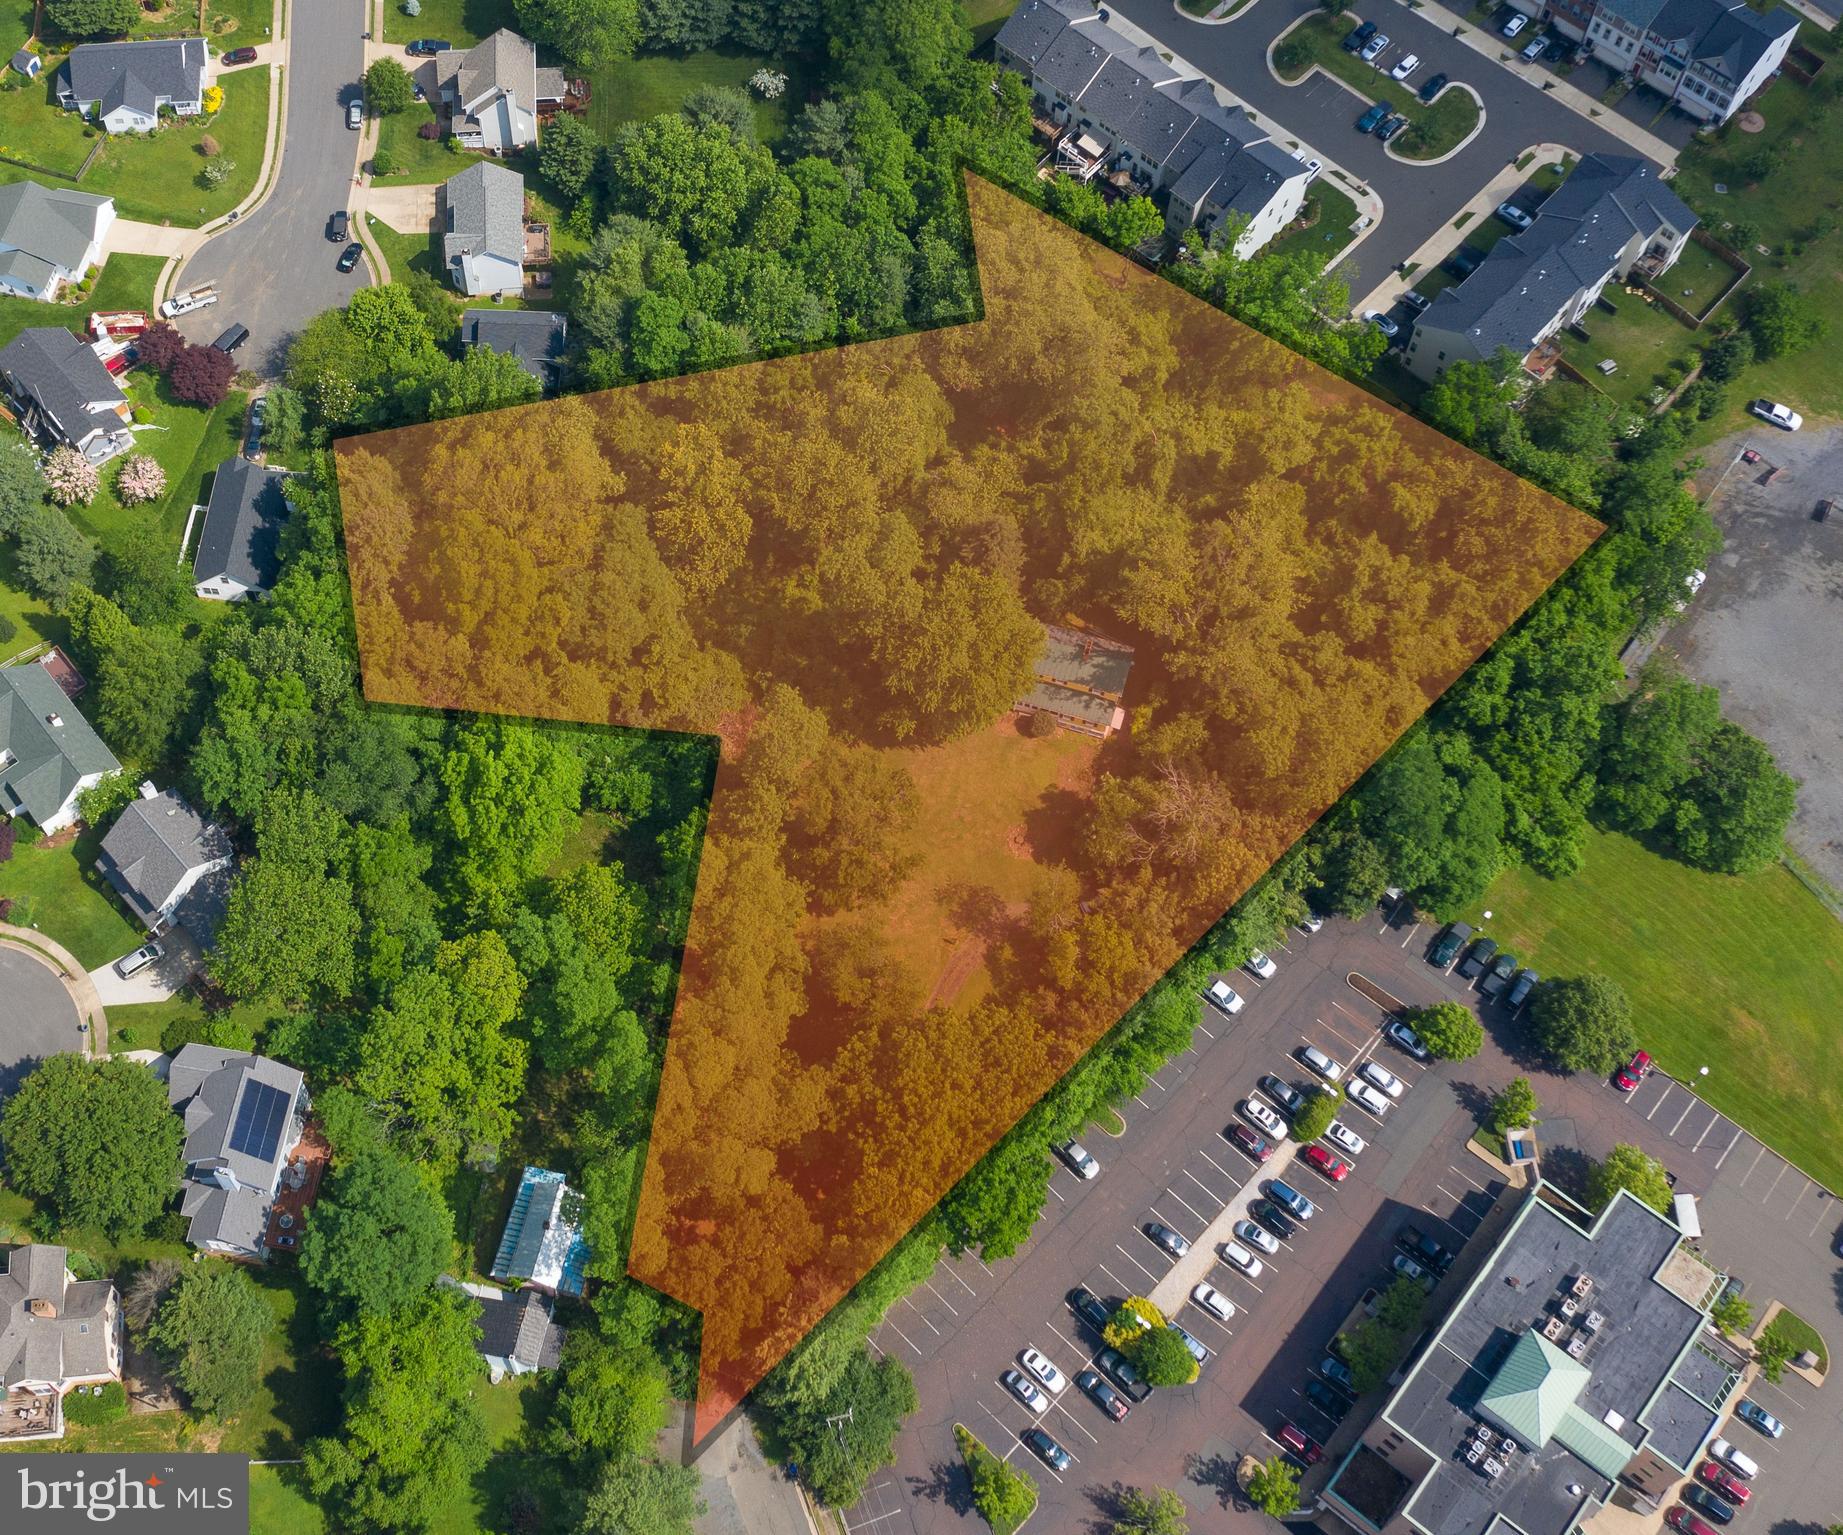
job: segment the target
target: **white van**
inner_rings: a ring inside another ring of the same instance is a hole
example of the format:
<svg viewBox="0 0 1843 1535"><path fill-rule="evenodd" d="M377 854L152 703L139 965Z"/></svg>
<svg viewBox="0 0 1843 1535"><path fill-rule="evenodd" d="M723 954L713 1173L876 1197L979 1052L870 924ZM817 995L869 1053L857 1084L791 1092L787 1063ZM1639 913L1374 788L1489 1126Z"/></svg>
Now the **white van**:
<svg viewBox="0 0 1843 1535"><path fill-rule="evenodd" d="M1723 1438L1717 1437L1709 1443L1709 1454L1727 1466L1744 1479L1751 1480L1759 1475L1759 1465Z"/></svg>
<svg viewBox="0 0 1843 1535"><path fill-rule="evenodd" d="M1300 1053L1300 1058L1307 1066L1327 1081L1335 1083L1341 1079L1345 1066L1331 1058L1315 1046L1305 1046Z"/></svg>

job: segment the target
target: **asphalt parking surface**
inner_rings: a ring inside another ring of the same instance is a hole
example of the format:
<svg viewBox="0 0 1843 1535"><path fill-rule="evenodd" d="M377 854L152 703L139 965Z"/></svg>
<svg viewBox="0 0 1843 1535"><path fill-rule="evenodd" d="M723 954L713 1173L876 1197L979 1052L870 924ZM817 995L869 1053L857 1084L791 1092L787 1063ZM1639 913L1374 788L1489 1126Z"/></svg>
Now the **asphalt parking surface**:
<svg viewBox="0 0 1843 1535"><path fill-rule="evenodd" d="M0 996L6 999L0 1010L0 1101L4 1099L44 1057L81 1048L78 1010L55 971L28 952L8 944L0 946Z"/></svg>
<svg viewBox="0 0 1843 1535"><path fill-rule="evenodd" d="M1259 0L1226 25L1203 25L1178 13L1169 0L1113 0L1111 7L1261 113L1294 134L1373 187L1385 204L1381 222L1339 268L1355 299L1363 296L1428 240L1450 224L1456 209L1533 144L1562 143L1579 153L1636 154L1630 144L1543 93L1540 74L1496 65L1451 35L1452 17L1440 8L1417 13L1403 5L1371 4L1344 14L1352 19L1375 19L1394 44L1378 60L1386 70L1406 51L1423 59L1410 87L1442 71L1475 89L1486 105L1485 123L1463 150L1437 165L1419 165L1390 157L1376 138L1357 134L1352 125L1370 100L1318 73L1290 87L1270 75L1265 58L1272 41L1299 17L1320 11L1315 0Z"/></svg>

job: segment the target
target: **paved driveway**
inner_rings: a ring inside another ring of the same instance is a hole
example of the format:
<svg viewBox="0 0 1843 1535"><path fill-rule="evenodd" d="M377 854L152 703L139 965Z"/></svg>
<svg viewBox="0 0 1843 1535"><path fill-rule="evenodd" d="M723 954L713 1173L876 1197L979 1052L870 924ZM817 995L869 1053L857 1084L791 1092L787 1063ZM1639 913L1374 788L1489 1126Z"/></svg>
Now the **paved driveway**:
<svg viewBox="0 0 1843 1535"><path fill-rule="evenodd" d="M29 952L9 944L0 944L0 996L5 998L5 1007L0 1009L0 1101L4 1100L22 1077L44 1057L82 1048L78 1010L56 972Z"/></svg>
<svg viewBox="0 0 1843 1535"><path fill-rule="evenodd" d="M369 279L363 263L351 275L336 272L337 248L325 240L330 213L350 203L359 135L345 128L344 108L361 89L365 8L361 0L322 0L292 9L282 167L276 184L260 208L207 242L179 275L180 288L214 279L220 286L220 303L178 320L179 329L193 341L208 341L236 321L248 326L252 336L238 360L245 367L270 377L278 376L289 340L308 320L326 309L344 304Z"/></svg>
<svg viewBox="0 0 1843 1535"><path fill-rule="evenodd" d="M89 972L90 979L105 1007L164 1001L179 991L202 966L202 958L196 945L183 928L173 928L159 940L165 952L161 958L125 979L116 971L113 961Z"/></svg>
<svg viewBox="0 0 1843 1535"><path fill-rule="evenodd" d="M1111 9L1141 27L1254 109L1310 143L1371 185L1384 201L1384 218L1341 267L1354 299L1363 297L1452 219L1464 202L1529 148L1540 143L1564 144L1577 152L1634 153L1629 144L1546 96L1539 85L1497 66L1451 36L1450 15L1441 9L1427 15L1372 0L1367 10L1347 14L1374 18L1397 46L1383 56L1386 63L1411 50L1423 59L1416 81L1441 71L1474 87L1486 104L1486 122L1461 153L1433 167L1392 159L1377 139L1356 134L1351 126L1366 100L1320 73L1290 87L1271 76L1265 58L1271 41L1299 17L1321 11L1315 0L1259 0L1229 24L1209 26L1177 14L1169 0L1114 0Z"/></svg>

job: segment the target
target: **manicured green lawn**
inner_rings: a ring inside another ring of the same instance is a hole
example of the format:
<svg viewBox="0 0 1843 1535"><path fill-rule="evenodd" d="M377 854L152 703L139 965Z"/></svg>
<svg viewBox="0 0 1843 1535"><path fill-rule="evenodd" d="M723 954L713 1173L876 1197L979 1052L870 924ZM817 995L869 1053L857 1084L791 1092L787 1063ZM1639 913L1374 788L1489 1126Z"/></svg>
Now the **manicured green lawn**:
<svg viewBox="0 0 1843 1535"><path fill-rule="evenodd" d="M55 326L85 332L90 312L129 309L150 310L155 281L165 261L159 256L112 255L99 273L91 273L93 285L91 293L70 303L45 303L17 297L0 296L0 347L28 328Z"/></svg>
<svg viewBox="0 0 1843 1535"><path fill-rule="evenodd" d="M1448 89L1431 105L1421 103L1413 88L1391 81L1385 73L1344 50L1341 40L1359 24L1346 16L1313 15L1286 34L1280 49L1296 44L1305 49L1305 60L1290 70L1275 64L1282 80L1299 81L1315 64L1352 87L1366 102L1385 100L1410 121L1392 147L1410 159L1434 159L1454 149L1476 129L1479 121L1478 103L1466 90ZM1352 104L1352 120L1361 109Z"/></svg>
<svg viewBox="0 0 1843 1535"><path fill-rule="evenodd" d="M404 15L401 0L390 0L387 10L384 34L386 42L403 43L423 38L434 38L450 41L455 47L465 49L502 27L517 28L517 16L512 0L421 0L419 15Z"/></svg>
<svg viewBox="0 0 1843 1535"><path fill-rule="evenodd" d="M0 896L11 897L16 903L8 920L16 926L35 927L65 947L88 970L118 958L145 940L144 930L129 917L94 867L104 832L90 827L74 840L50 847L42 843L17 846L11 859L0 865Z"/></svg>
<svg viewBox="0 0 1843 1535"><path fill-rule="evenodd" d="M220 52L241 46L256 46L270 40L273 12L272 0L208 0L204 32L212 41L213 47ZM178 7L181 20L180 31L196 34L198 29L195 17L184 4Z"/></svg>
<svg viewBox="0 0 1843 1535"><path fill-rule="evenodd" d="M374 215L368 215L368 233L382 252L390 267L393 281L402 281L410 271L420 271L432 276L439 276L435 265L433 234L416 235L400 233Z"/></svg>
<svg viewBox="0 0 1843 1535"><path fill-rule="evenodd" d="M1813 1352L1818 1357L1820 1371L1827 1372L1828 1364L1827 1348L1821 1334L1801 1317L1787 1309L1781 1309L1765 1332L1764 1336L1783 1339L1790 1345L1792 1359L1807 1351Z"/></svg>
<svg viewBox="0 0 1843 1535"><path fill-rule="evenodd" d="M1725 1114L1833 1189L1843 1189L1843 1031L1837 1028L1837 999L1843 996L1843 926L1783 867L1742 878L1705 874L1659 856L1623 836L1594 833L1582 871L1570 879L1551 882L1522 869L1501 876L1468 920L1482 924L1482 908L1494 913L1488 929L1501 945L1546 976L1602 971L1629 991L1641 1041L1668 1072L1696 1082L1698 1091Z"/></svg>
<svg viewBox="0 0 1843 1535"><path fill-rule="evenodd" d="M1658 306L1612 282L1602 295L1616 305L1618 313L1610 315L1596 305L1582 320L1591 337L1586 343L1564 330L1556 338L1566 358L1608 394L1627 404L1646 407L1654 390L1662 386L1664 369L1693 358L1701 339ZM1596 365L1606 357L1620 365L1613 375L1601 375Z"/></svg>
<svg viewBox="0 0 1843 1535"><path fill-rule="evenodd" d="M601 138L608 139L622 124L676 111L690 91L707 84L731 85L748 91L753 101L757 134L764 143L778 142L805 99L808 83L796 60L774 60L746 53L707 51L685 55L657 55L619 61L590 74L591 96L587 120ZM750 76L764 66L790 75L786 91L775 101L764 101L747 87Z"/></svg>
<svg viewBox="0 0 1843 1535"><path fill-rule="evenodd" d="M269 71L254 68L223 76L224 105L215 116L165 120L153 134L112 136L79 185L84 192L114 196L120 216L149 222L194 227L230 210L254 187L262 160L270 87ZM73 176L102 134L86 137L81 119L55 105L49 79L62 60L48 59L41 81L10 91L0 88L0 150ZM207 133L218 142L221 154L237 167L221 187L206 190L197 180L206 163L199 144ZM0 182L32 178L34 173L14 164L0 162Z"/></svg>
<svg viewBox="0 0 1843 1535"><path fill-rule="evenodd" d="M1014 0L963 0L962 9L969 25L972 29L975 48L981 46L994 36L1015 8ZM1196 0L1185 0L1187 10ZM1209 5L1215 4L1217 0L1208 0Z"/></svg>
<svg viewBox="0 0 1843 1535"><path fill-rule="evenodd" d="M1321 176L1307 194L1305 216L1313 220L1308 227L1292 228L1282 233L1269 248L1273 253L1308 253L1323 265L1329 265L1355 238L1352 227L1357 217L1357 207L1348 194Z"/></svg>
<svg viewBox="0 0 1843 1535"><path fill-rule="evenodd" d="M306 1494L301 1466L254 1466L249 1467L250 1525L252 1535L326 1535L327 1527L324 1514Z"/></svg>
<svg viewBox="0 0 1843 1535"><path fill-rule="evenodd" d="M388 175L374 176L377 184L427 184L445 181L463 170L481 156L470 152L457 152L448 148L450 140L420 138L417 131L422 125L436 121L434 110L423 103L416 103L406 110L383 117L380 122L379 149L390 154L399 168Z"/></svg>

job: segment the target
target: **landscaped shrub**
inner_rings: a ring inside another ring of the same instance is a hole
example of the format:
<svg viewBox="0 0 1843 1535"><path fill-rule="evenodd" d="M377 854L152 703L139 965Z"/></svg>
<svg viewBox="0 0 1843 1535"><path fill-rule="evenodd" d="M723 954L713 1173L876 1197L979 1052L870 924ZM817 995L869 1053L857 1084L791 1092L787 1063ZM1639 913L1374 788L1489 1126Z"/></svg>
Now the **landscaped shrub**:
<svg viewBox="0 0 1843 1535"><path fill-rule="evenodd" d="M0 648L11 642L17 633L17 627L14 621L4 614L0 614Z"/></svg>
<svg viewBox="0 0 1843 1535"><path fill-rule="evenodd" d="M17 834L13 823L10 819L0 823L0 862L7 862L12 856ZM0 621L10 623L10 619Z"/></svg>
<svg viewBox="0 0 1843 1535"><path fill-rule="evenodd" d="M210 133L202 135L196 148L199 154L204 157L209 158L217 156L221 151L219 143Z"/></svg>
<svg viewBox="0 0 1843 1535"><path fill-rule="evenodd" d="M43 468L48 494L57 505L66 507L76 504L88 504L98 492L100 485L98 469L73 448L59 445L48 457Z"/></svg>
<svg viewBox="0 0 1843 1535"><path fill-rule="evenodd" d="M63 1413L67 1422L80 1426L97 1427L113 1423L127 1413L127 1399L124 1387L117 1380L102 1384L99 1394L93 1394L95 1388L79 1388L64 1398Z"/></svg>
<svg viewBox="0 0 1843 1535"><path fill-rule="evenodd" d="M395 156L388 147L380 145L374 153L372 171L375 176L387 176L396 173L399 167Z"/></svg>
<svg viewBox="0 0 1843 1535"><path fill-rule="evenodd" d="M176 397L186 402L206 406L214 406L225 400L237 366L228 353L208 345L188 345L173 362L169 372L169 382Z"/></svg>
<svg viewBox="0 0 1843 1535"><path fill-rule="evenodd" d="M167 483L164 468L150 455L139 453L128 456L118 473L115 487L117 499L125 505L134 505L152 501L164 493Z"/></svg>
<svg viewBox="0 0 1843 1535"><path fill-rule="evenodd" d="M140 363L158 372L164 373L185 348L187 343L177 330L169 324L158 323L145 330L135 342Z"/></svg>
<svg viewBox="0 0 1843 1535"><path fill-rule="evenodd" d="M1034 710L1025 714L1020 721L1018 728L1020 733L1028 738L1039 739L1046 738L1055 734L1057 727L1055 717L1043 710Z"/></svg>
<svg viewBox="0 0 1843 1535"><path fill-rule="evenodd" d="M418 137L427 140L434 140L441 137L441 128L437 121L432 120L422 123L418 128Z"/></svg>

